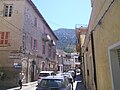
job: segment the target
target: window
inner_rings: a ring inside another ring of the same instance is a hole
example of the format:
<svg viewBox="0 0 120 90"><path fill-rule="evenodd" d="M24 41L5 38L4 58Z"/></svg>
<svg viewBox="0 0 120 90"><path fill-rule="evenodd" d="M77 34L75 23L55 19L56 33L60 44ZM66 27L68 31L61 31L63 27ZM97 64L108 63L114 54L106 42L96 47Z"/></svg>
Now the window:
<svg viewBox="0 0 120 90"><path fill-rule="evenodd" d="M51 57L51 47L49 45L48 52L48 56Z"/></svg>
<svg viewBox="0 0 120 90"><path fill-rule="evenodd" d="M31 49L36 50L37 50L38 46L37 45L37 40L32 37L31 38Z"/></svg>
<svg viewBox="0 0 120 90"><path fill-rule="evenodd" d="M33 48L34 49L36 50L37 48L37 41L38 40L34 39Z"/></svg>
<svg viewBox="0 0 120 90"><path fill-rule="evenodd" d="M37 27L37 18L35 16L34 21L34 26Z"/></svg>
<svg viewBox="0 0 120 90"><path fill-rule="evenodd" d="M7 17L11 17L12 13L13 6L11 5L5 5L4 8L4 16Z"/></svg>
<svg viewBox="0 0 120 90"><path fill-rule="evenodd" d="M0 32L0 45L8 45L9 34L11 33L7 32Z"/></svg>
<svg viewBox="0 0 120 90"><path fill-rule="evenodd" d="M31 50L32 48L32 44L33 38L31 36Z"/></svg>
<svg viewBox="0 0 120 90"><path fill-rule="evenodd" d="M54 50L53 55L53 59L55 59L56 53Z"/></svg>
<svg viewBox="0 0 120 90"><path fill-rule="evenodd" d="M45 45L42 45L43 49L42 53L45 54Z"/></svg>

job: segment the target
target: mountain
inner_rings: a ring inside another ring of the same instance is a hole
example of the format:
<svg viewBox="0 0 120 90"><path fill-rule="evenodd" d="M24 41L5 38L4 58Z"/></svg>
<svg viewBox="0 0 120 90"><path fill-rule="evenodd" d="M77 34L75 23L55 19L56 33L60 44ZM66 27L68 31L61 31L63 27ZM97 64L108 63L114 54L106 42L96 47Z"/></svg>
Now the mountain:
<svg viewBox="0 0 120 90"><path fill-rule="evenodd" d="M75 30L73 29L69 29L61 28L57 30L55 30L53 31L58 38L59 40L57 42L57 48L62 50L68 53L71 53L75 51L76 42L77 38L76 37Z"/></svg>

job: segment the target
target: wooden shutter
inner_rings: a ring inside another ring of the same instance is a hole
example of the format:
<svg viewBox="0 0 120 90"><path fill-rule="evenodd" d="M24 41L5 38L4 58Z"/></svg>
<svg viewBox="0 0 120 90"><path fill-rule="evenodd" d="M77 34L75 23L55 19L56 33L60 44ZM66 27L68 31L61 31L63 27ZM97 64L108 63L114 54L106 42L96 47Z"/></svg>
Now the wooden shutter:
<svg viewBox="0 0 120 90"><path fill-rule="evenodd" d="M5 46L3 45L8 45L9 41L9 38L10 32L0 32L0 45L3 46L1 45Z"/></svg>

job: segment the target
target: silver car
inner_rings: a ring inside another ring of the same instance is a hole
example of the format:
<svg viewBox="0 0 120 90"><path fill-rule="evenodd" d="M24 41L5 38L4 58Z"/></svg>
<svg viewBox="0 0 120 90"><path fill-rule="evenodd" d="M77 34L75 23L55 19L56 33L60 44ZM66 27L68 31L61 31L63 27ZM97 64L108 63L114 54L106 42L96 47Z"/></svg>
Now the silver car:
<svg viewBox="0 0 120 90"><path fill-rule="evenodd" d="M37 87L37 89L35 90L72 90L72 86L70 82L69 84L69 81L67 77L61 76L47 76L49 77L42 78L42 79Z"/></svg>

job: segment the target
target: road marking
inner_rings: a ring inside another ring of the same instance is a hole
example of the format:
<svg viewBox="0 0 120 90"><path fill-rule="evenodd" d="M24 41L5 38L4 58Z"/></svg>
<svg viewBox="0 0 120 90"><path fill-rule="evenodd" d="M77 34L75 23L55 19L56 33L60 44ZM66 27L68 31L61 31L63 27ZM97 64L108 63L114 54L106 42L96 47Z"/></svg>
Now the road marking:
<svg viewBox="0 0 120 90"><path fill-rule="evenodd" d="M76 80L73 84L73 90L77 89L76 88L77 82Z"/></svg>
<svg viewBox="0 0 120 90"><path fill-rule="evenodd" d="M75 81L73 84L73 90L76 90L76 87L78 82L83 82L81 81Z"/></svg>

